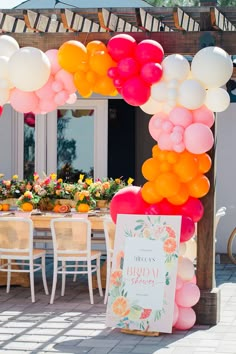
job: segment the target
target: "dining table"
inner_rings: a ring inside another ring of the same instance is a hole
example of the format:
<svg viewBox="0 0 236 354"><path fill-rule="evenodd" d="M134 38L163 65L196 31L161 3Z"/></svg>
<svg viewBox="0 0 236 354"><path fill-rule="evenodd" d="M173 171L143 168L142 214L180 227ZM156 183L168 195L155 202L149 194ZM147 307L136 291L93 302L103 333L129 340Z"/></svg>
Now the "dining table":
<svg viewBox="0 0 236 354"><path fill-rule="evenodd" d="M91 223L91 238L92 244L101 244L105 245L105 239L104 234L103 221L110 218L109 212L95 210L87 213L69 212L71 213L39 212L41 211L26 212L16 211L4 212L0 212L0 216L17 217L24 217L29 218L33 221L34 229L34 243L40 243L45 244L52 241L50 229L50 223L52 219L57 218L84 218L88 219ZM13 272L11 278L11 285L19 285L25 287L30 287L29 277L27 273L21 273ZM106 282L106 260L101 267L101 273L102 287L105 288ZM6 285L6 280L7 272L0 272L0 286ZM97 286L97 281L95 276L93 279L93 287L96 288Z"/></svg>

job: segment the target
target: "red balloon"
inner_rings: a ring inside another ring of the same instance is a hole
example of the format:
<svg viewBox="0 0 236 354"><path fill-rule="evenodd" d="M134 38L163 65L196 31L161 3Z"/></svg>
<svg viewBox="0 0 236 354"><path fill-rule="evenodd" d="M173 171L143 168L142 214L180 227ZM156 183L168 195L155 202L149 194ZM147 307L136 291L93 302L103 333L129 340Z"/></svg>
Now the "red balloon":
<svg viewBox="0 0 236 354"><path fill-rule="evenodd" d="M137 46L136 40L131 36L126 34L120 34L115 36L110 39L107 45L108 52L115 61L118 62L122 59L129 57L133 57L135 53L135 50Z"/></svg>
<svg viewBox="0 0 236 354"><path fill-rule="evenodd" d="M160 209L160 215L176 215L176 210L175 206L173 206L170 202L169 203L167 199L163 199L162 201L158 203L158 205Z"/></svg>
<svg viewBox="0 0 236 354"><path fill-rule="evenodd" d="M177 207L178 213L181 215L190 217L193 221L194 222L198 222L202 217L204 213L204 207L202 203L199 199L193 197L189 197L189 198L186 203L183 204Z"/></svg>
<svg viewBox="0 0 236 354"><path fill-rule="evenodd" d="M112 78L113 79L117 78L118 76L118 72L117 67L112 67L108 69L107 73L108 77Z"/></svg>
<svg viewBox="0 0 236 354"><path fill-rule="evenodd" d="M119 75L124 78L130 78L137 75L139 71L139 66L136 60L133 58L127 57L129 58L125 58L119 61L117 68Z"/></svg>
<svg viewBox="0 0 236 354"><path fill-rule="evenodd" d="M152 84L156 83L161 79L163 71L162 66L158 63L154 63L150 62L152 63L148 63L143 66L140 73L141 78L147 83L151 85Z"/></svg>
<svg viewBox="0 0 236 354"><path fill-rule="evenodd" d="M144 82L140 77L136 76L129 79L125 82L122 88L122 95L125 101L131 105L136 106L140 106L147 102L150 96L150 87L148 86Z"/></svg>
<svg viewBox="0 0 236 354"><path fill-rule="evenodd" d="M145 202L142 198L141 193L141 187L135 186L129 186L122 189L118 192L115 195L112 199L110 206L110 214L112 219L114 223L116 223L117 215L118 214L144 214L144 212L149 204Z"/></svg>
<svg viewBox="0 0 236 354"><path fill-rule="evenodd" d="M2 115L3 111L3 106L0 106L0 117Z"/></svg>
<svg viewBox="0 0 236 354"><path fill-rule="evenodd" d="M137 46L135 56L140 63L144 64L152 62L157 63L161 63L163 59L164 55L164 51L163 48L160 43L157 42L153 40L142 40Z"/></svg>
<svg viewBox="0 0 236 354"><path fill-rule="evenodd" d="M159 205L159 203L155 203L157 204L148 205L150 206L145 210L145 214L148 215L160 215L161 213L161 209Z"/></svg>
<svg viewBox="0 0 236 354"><path fill-rule="evenodd" d="M182 216L181 230L180 237L180 242L185 242L189 240L193 237L195 230L195 225L193 221L190 217Z"/></svg>

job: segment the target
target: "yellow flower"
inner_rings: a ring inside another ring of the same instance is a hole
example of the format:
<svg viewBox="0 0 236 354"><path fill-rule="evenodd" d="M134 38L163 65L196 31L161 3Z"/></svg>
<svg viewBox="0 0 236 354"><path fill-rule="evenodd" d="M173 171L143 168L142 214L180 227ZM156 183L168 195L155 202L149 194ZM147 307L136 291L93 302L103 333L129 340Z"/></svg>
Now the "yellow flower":
<svg viewBox="0 0 236 354"><path fill-rule="evenodd" d="M104 190L105 189L109 189L110 187L110 183L108 182L104 182L103 185Z"/></svg>
<svg viewBox="0 0 236 354"><path fill-rule="evenodd" d="M130 177L127 182L128 185L132 185L132 184L134 180L134 179Z"/></svg>
<svg viewBox="0 0 236 354"><path fill-rule="evenodd" d="M51 180L54 180L52 181L56 180L57 176L57 174L53 173L51 173L50 176Z"/></svg>
<svg viewBox="0 0 236 354"><path fill-rule="evenodd" d="M26 191L24 194L24 196L30 199L32 198L32 193L30 191Z"/></svg>
<svg viewBox="0 0 236 354"><path fill-rule="evenodd" d="M86 178L86 180L85 181L87 185L91 185L93 181L92 178Z"/></svg>
<svg viewBox="0 0 236 354"><path fill-rule="evenodd" d="M120 178L116 178L115 181L116 184L120 184L121 182Z"/></svg>
<svg viewBox="0 0 236 354"><path fill-rule="evenodd" d="M62 177L61 179L60 177L57 182L60 183L64 182L63 181Z"/></svg>
<svg viewBox="0 0 236 354"><path fill-rule="evenodd" d="M82 182L84 178L84 174L80 174L79 178L79 182L80 180Z"/></svg>
<svg viewBox="0 0 236 354"><path fill-rule="evenodd" d="M18 175L13 175L12 178L13 180L17 180L18 179Z"/></svg>
<svg viewBox="0 0 236 354"><path fill-rule="evenodd" d="M34 179L35 181L39 179L39 175L35 172L34 175Z"/></svg>

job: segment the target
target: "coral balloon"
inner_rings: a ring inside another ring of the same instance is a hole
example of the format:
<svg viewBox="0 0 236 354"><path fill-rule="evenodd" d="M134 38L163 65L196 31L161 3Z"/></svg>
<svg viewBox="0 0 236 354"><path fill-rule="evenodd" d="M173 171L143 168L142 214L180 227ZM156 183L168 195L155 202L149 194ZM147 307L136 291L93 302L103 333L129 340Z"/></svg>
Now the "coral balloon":
<svg viewBox="0 0 236 354"><path fill-rule="evenodd" d="M193 327L196 321L196 315L194 310L190 307L187 308L183 307L178 307L179 311L178 319L177 320L174 326L176 329L181 330L187 330Z"/></svg>
<svg viewBox="0 0 236 354"><path fill-rule="evenodd" d="M177 194L180 188L180 183L178 177L174 174L170 172L166 172L168 173L163 173L159 175L155 181L155 186L157 193L158 193L164 197L166 198L171 197Z"/></svg>
<svg viewBox="0 0 236 354"><path fill-rule="evenodd" d="M163 199L163 198L156 190L154 182L149 181L144 184L141 190L142 197L146 203L153 204L157 203Z"/></svg>
<svg viewBox="0 0 236 354"><path fill-rule="evenodd" d="M129 35L125 34L120 34L113 37L108 41L107 48L109 53L113 59L117 62L118 62L123 59L129 57L134 57L135 51L137 44L135 39Z"/></svg>
<svg viewBox="0 0 236 354"><path fill-rule="evenodd" d="M80 69L80 64L87 61L87 52L86 47L80 42L75 40L71 40L62 44L59 49L58 54L58 61L61 67L67 71L74 73Z"/></svg>
<svg viewBox="0 0 236 354"><path fill-rule="evenodd" d="M204 208L202 202L198 199L191 197L189 197L187 201L182 205L178 207L177 212L178 214L189 217L194 221L192 222L196 222L200 221L204 213Z"/></svg>
<svg viewBox="0 0 236 354"><path fill-rule="evenodd" d="M110 206L110 213L113 220L116 224L117 214L137 214L142 213L145 209L147 205L143 202L142 196L140 192L141 188L137 186L129 186L125 188L124 188L115 194L115 195L112 199Z"/></svg>
<svg viewBox="0 0 236 354"><path fill-rule="evenodd" d="M210 184L209 180L206 176L202 175L198 175L198 176L189 182L188 185L189 195L196 198L201 198L207 194L208 193L210 188Z"/></svg>
<svg viewBox="0 0 236 354"><path fill-rule="evenodd" d="M152 181L156 179L160 172L159 163L157 158L149 158L143 163L142 168L142 173L145 179Z"/></svg>
<svg viewBox="0 0 236 354"><path fill-rule="evenodd" d="M153 62L154 63L161 63L163 59L164 55L164 51L162 46L161 45L161 44L156 41L152 40L143 40L138 44L136 49L135 56L139 63L143 65L147 63Z"/></svg>
<svg viewBox="0 0 236 354"><path fill-rule="evenodd" d="M131 105L135 106L139 106L145 104L143 103L147 102L150 96L150 87L145 84L143 80L140 80L142 79L138 77L134 77L129 79L124 83L124 84L122 88L122 95L125 101Z"/></svg>
<svg viewBox="0 0 236 354"><path fill-rule="evenodd" d="M126 58L125 58L119 61L117 68L117 72L120 77L127 79L137 75L139 72L139 66L137 62L134 58L130 57Z"/></svg>
<svg viewBox="0 0 236 354"><path fill-rule="evenodd" d="M188 151L193 153L196 154L200 154L209 151L212 147L214 143L214 137L212 132L210 128L207 126L201 123L193 123L185 129L184 136L184 140L185 146Z"/></svg>
<svg viewBox="0 0 236 354"><path fill-rule="evenodd" d="M146 63L141 69L140 75L143 80L148 84L153 84L157 82L161 79L163 70L162 71L162 66L158 63Z"/></svg>
<svg viewBox="0 0 236 354"><path fill-rule="evenodd" d="M180 237L180 242L185 242L191 239L193 236L195 232L195 225L193 221L190 217L182 216L181 230Z"/></svg>

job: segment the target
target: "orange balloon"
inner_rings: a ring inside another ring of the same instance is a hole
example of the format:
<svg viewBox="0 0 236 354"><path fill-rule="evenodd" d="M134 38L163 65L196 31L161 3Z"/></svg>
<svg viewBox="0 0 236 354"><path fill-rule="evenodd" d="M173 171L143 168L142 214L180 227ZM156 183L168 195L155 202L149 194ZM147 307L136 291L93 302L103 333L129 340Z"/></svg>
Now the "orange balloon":
<svg viewBox="0 0 236 354"><path fill-rule="evenodd" d="M107 74L107 72L110 67L114 66L113 60L109 54L103 51L97 51L92 55L90 56L89 63L91 69L96 73L102 76L108 75Z"/></svg>
<svg viewBox="0 0 236 354"><path fill-rule="evenodd" d="M108 95L112 94L115 90L115 87L113 83L113 80L111 79L107 76L102 76L104 77L100 77L93 86L93 91L96 93L104 95Z"/></svg>
<svg viewBox="0 0 236 354"><path fill-rule="evenodd" d="M93 71L88 71L86 74L86 79L90 84L91 82L91 85L95 84L98 78L98 75Z"/></svg>
<svg viewBox="0 0 236 354"><path fill-rule="evenodd" d="M168 172L172 170L172 166L166 161L162 161L161 163L160 161L160 172Z"/></svg>
<svg viewBox="0 0 236 354"><path fill-rule="evenodd" d="M181 184L180 188L177 194L171 197L167 198L167 199L171 204L176 205L181 205L185 203L188 200L189 196L189 192L187 186L185 184Z"/></svg>
<svg viewBox="0 0 236 354"><path fill-rule="evenodd" d="M191 181L187 184L189 192L189 195L195 198L200 198L206 195L209 191L210 187L210 183L208 178L204 175L199 175L196 177Z"/></svg>
<svg viewBox="0 0 236 354"><path fill-rule="evenodd" d="M168 198L173 196L177 194L180 188L180 182L178 178L175 174L170 172L166 172L159 175L155 181L155 186L157 193L158 193L164 197Z"/></svg>
<svg viewBox="0 0 236 354"><path fill-rule="evenodd" d="M91 96L92 92L91 85L86 79L86 74L82 72L79 71L74 74L74 83L79 93L82 97L87 98Z"/></svg>
<svg viewBox="0 0 236 354"><path fill-rule="evenodd" d="M145 179L151 181L155 180L159 174L160 172L159 164L157 159L155 158L149 158L143 163L142 168L142 173Z"/></svg>
<svg viewBox="0 0 236 354"><path fill-rule="evenodd" d="M141 193L143 200L150 204L154 204L159 202L164 198L156 191L154 182L146 182L141 189Z"/></svg>
<svg viewBox="0 0 236 354"><path fill-rule="evenodd" d="M88 58L87 56L87 52L86 47L80 42L75 40L71 40L66 42L61 45L58 51L58 61L61 67L67 71L74 73L79 69L79 65L84 62L86 62Z"/></svg>
<svg viewBox="0 0 236 354"><path fill-rule="evenodd" d="M210 169L212 164L212 161L210 157L207 153L203 153L205 154L196 155L198 160L199 172L205 174L203 173L207 173Z"/></svg>
<svg viewBox="0 0 236 354"><path fill-rule="evenodd" d="M107 48L105 44L102 42L98 40L94 40L94 41L89 42L86 46L89 56L90 55L94 54L97 51L102 51L107 52Z"/></svg>
<svg viewBox="0 0 236 354"><path fill-rule="evenodd" d="M166 157L168 162L171 164L175 164L178 160L178 155L180 155L176 152L174 151L170 151L167 153L167 157Z"/></svg>
<svg viewBox="0 0 236 354"><path fill-rule="evenodd" d="M189 152L185 152L181 153L178 160L176 164L174 164L173 169L177 176L179 177L180 181L185 183L191 181L198 173L198 163L197 159L194 155Z"/></svg>

